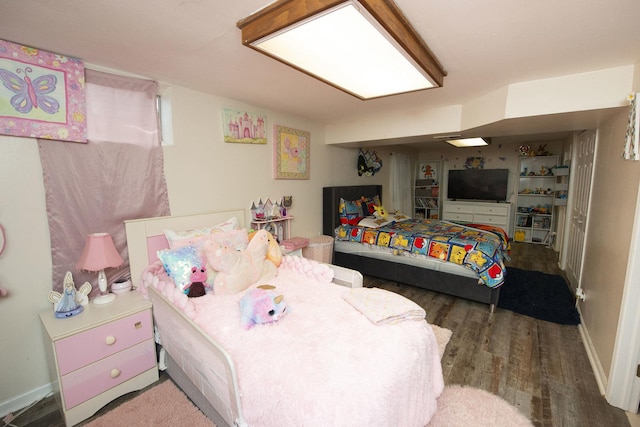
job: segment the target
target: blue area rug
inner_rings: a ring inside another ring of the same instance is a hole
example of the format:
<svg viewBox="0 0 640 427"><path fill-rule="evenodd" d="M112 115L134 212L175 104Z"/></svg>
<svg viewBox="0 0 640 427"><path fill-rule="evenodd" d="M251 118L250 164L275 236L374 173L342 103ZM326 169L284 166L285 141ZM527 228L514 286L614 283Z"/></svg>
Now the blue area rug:
<svg viewBox="0 0 640 427"><path fill-rule="evenodd" d="M553 275L535 271L529 271L508 267L505 282L502 286L500 292L498 307L538 319L566 325L580 325L580 318L575 305L575 300L564 278L558 275Z"/></svg>

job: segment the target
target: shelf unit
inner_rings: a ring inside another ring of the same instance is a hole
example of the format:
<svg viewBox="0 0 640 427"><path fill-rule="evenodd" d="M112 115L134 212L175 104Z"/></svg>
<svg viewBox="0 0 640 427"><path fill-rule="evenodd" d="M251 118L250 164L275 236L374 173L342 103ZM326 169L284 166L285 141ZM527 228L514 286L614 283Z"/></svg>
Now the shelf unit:
<svg viewBox="0 0 640 427"><path fill-rule="evenodd" d="M422 161L416 162L414 186L414 218L440 219L442 214L441 207L440 187L442 170L442 161L437 160L431 161Z"/></svg>
<svg viewBox="0 0 640 427"><path fill-rule="evenodd" d="M251 225L252 229L257 230L265 229L273 235L276 240L280 243L290 238L290 222L293 218L293 216L286 216L264 220L252 220Z"/></svg>
<svg viewBox="0 0 640 427"><path fill-rule="evenodd" d="M558 156L531 156L520 158L519 164L518 191L514 223L514 240L531 243L544 244L550 243L555 229L554 206L561 204L566 204L566 196L568 189L568 185L562 181L558 183ZM568 168L562 168L567 171L563 176L568 176Z"/></svg>

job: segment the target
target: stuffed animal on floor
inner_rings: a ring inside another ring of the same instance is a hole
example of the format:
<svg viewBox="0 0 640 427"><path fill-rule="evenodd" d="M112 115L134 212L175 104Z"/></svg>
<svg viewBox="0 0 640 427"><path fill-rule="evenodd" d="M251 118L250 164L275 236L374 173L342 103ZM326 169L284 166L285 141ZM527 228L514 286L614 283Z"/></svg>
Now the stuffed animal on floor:
<svg viewBox="0 0 640 427"><path fill-rule="evenodd" d="M262 285L246 292L239 302L241 314L240 322L242 327L247 330L258 324L266 324L276 322L286 314L287 310L287 304L282 295L275 291L275 287L270 285Z"/></svg>
<svg viewBox="0 0 640 427"><path fill-rule="evenodd" d="M239 251L214 241L206 241L203 247L203 252L207 260L207 266L218 272L214 280L214 294L232 294L240 292L261 280L268 280L276 276L278 270L273 263L266 258L269 248L269 234L265 229L255 232L246 249Z"/></svg>
<svg viewBox="0 0 640 427"><path fill-rule="evenodd" d="M197 267L195 266L191 268L190 283L185 286L185 291L187 291L187 296L190 298L198 297L202 296L206 294L206 288L207 274L206 267Z"/></svg>

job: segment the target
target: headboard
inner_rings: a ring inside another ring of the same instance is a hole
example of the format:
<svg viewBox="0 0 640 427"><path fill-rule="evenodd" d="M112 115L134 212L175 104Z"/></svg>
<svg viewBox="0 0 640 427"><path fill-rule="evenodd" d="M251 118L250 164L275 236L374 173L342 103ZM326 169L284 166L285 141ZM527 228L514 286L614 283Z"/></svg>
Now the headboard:
<svg viewBox="0 0 640 427"><path fill-rule="evenodd" d="M161 249L168 248L168 243L164 235L164 230L186 231L192 229L215 226L233 217L237 218L240 228L245 228L245 210L240 209L226 211L206 212L197 214L176 216L168 216L125 221L128 251L129 255L131 279L133 286L137 287L141 279L143 270L157 259L156 252Z"/></svg>
<svg viewBox="0 0 640 427"><path fill-rule="evenodd" d="M372 197L378 195L382 201L382 185L361 185L357 186L347 186L323 187L323 235L333 236L335 228L339 227L339 214L338 209L341 198L347 200L357 200L363 197Z"/></svg>

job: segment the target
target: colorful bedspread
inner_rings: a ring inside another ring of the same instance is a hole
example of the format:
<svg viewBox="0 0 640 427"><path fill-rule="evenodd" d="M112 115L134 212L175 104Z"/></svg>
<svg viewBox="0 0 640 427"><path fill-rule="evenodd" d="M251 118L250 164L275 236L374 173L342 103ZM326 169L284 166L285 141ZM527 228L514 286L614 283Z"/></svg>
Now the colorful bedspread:
<svg viewBox="0 0 640 427"><path fill-rule="evenodd" d="M423 219L411 219L401 222L394 222L379 228L367 228L345 224L338 227L334 233L337 240L356 242L388 248L398 255L409 254L423 255L443 261L462 265L476 272L483 283L492 288L500 287L503 283L506 270L504 263L508 242L500 238L498 234L492 232L444 221Z"/></svg>

